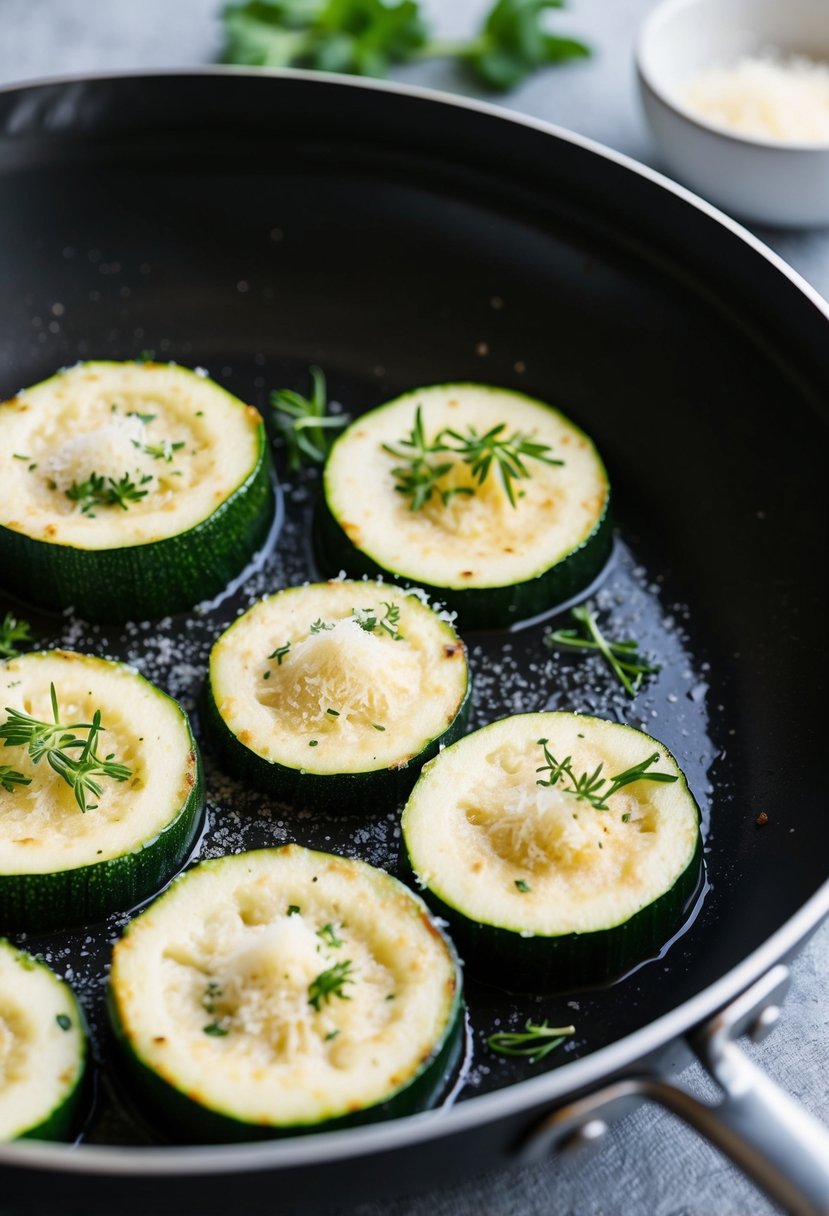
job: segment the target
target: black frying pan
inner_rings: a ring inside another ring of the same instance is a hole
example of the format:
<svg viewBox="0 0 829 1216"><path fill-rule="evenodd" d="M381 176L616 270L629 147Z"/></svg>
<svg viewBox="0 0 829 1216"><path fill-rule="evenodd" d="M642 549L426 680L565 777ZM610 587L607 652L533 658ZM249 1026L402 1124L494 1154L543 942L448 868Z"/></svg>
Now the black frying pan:
<svg viewBox="0 0 829 1216"><path fill-rule="evenodd" d="M769 1126L768 1097L752 1075L748 1103L729 1096L718 1124L661 1079L695 1047L722 1079L734 1065L730 1040L779 998L780 967L829 910L824 824L825 656L815 649L814 631L825 619L827 312L823 304L740 230L647 171L534 122L408 90L322 77L208 72L70 82L12 90L0 95L1 393L5 396L80 358L130 358L142 351L208 369L220 382L265 409L269 387L303 386L309 362L324 366L334 395L353 413L419 384L469 379L516 387L562 407L594 437L610 469L616 495L617 547L597 601L611 629L633 631L663 670L632 703L597 668L543 649L544 623L511 634L468 637L478 684L474 724L517 709L565 707L628 720L659 736L682 762L707 820L707 887L663 955L601 990L528 999L469 983L472 1060L450 1110L350 1132L217 1150L165 1145L129 1104L108 1065L100 994L109 941L125 918L83 932L27 941L73 975L91 1016L102 1072L80 1149L25 1144L0 1148L2 1204L10 1210L222 1210L239 1201L285 1211L373 1195L400 1192L517 1157L530 1160L645 1096L668 1104L705 1130L794 1210L818 1210L829 1198L819 1139L808 1152L790 1118ZM211 639L253 595L316 574L308 539L316 482L307 478L286 491L278 546L240 590L204 615L118 630L34 617L41 639L130 658L193 707ZM233 786L210 764L210 828L201 855L291 839L396 866L395 809L386 807L357 824L293 815ZM493 1027L565 1010L577 998L577 1038L538 1068L488 1057L484 1040ZM813 1206L804 1208L781 1175L788 1170Z"/></svg>

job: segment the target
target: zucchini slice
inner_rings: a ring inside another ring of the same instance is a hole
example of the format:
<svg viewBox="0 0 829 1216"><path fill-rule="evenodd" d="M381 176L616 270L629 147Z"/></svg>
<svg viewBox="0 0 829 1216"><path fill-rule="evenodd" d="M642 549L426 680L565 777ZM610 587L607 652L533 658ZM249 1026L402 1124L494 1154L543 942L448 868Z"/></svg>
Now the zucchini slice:
<svg viewBox="0 0 829 1216"><path fill-rule="evenodd" d="M84 1019L71 988L40 961L0 938L0 1142L24 1138L53 1140L68 1139L74 1134L83 1097L83 1086L87 1057L87 1039Z"/></svg>
<svg viewBox="0 0 829 1216"><path fill-rule="evenodd" d="M346 810L397 801L409 792L422 762L463 731L470 687L465 648L450 624L417 597L390 584L336 580L286 589L260 601L237 620L215 643L210 657L206 725L227 770L287 802L332 810Z"/></svg>
<svg viewBox="0 0 829 1216"><path fill-rule="evenodd" d="M290 845L204 861L174 882L168 891L130 924L114 951L109 990L110 1017L127 1067L139 1092L179 1137L213 1140L240 1140L342 1127L421 1109L436 1100L459 1053L462 1022L461 979L456 953L431 919L423 903L393 877L365 863Z"/></svg>
<svg viewBox="0 0 829 1216"><path fill-rule="evenodd" d="M51 765L47 755L36 763L26 745L0 744L0 762L24 780L0 782L0 929L35 930L90 923L116 910L126 910L156 892L183 864L200 832L205 802L200 755L186 714L174 700L124 664L61 650L30 653L0 664L0 704L49 724L55 721L50 690L54 686L62 724L89 724L99 709L102 728L95 751L127 767L129 774L122 780L91 774L101 792L88 791L86 811L81 810L73 788ZM82 755L78 747L65 743L62 751L76 761ZM79 729L71 734L85 742L91 732Z"/></svg>
<svg viewBox="0 0 829 1216"><path fill-rule="evenodd" d="M539 614L578 594L594 581L608 559L612 542L609 508L610 489L604 466L590 439L555 408L516 392L475 384L448 384L414 390L358 418L334 444L324 474L325 503L317 518L316 541L322 568L333 573L342 568L350 575L385 573L420 586L455 610L462 627L503 627ZM497 456L491 456L484 481L478 483L475 468L457 452L465 438L480 437L500 427L495 437L523 448L516 476L504 478ZM426 469L446 465L425 502L418 506L405 488L406 471L422 481ZM440 435L453 451L440 450L417 461L419 439L432 446ZM547 445L543 458L526 453L530 445Z"/></svg>
<svg viewBox="0 0 829 1216"><path fill-rule="evenodd" d="M0 404L0 570L7 587L28 601L53 610L71 606L86 619L118 621L158 617L187 608L222 591L265 541L275 509L269 455L261 416L201 374L172 364L92 362L70 368Z"/></svg>
<svg viewBox="0 0 829 1216"><path fill-rule="evenodd" d="M474 975L522 992L564 989L608 979L659 950L675 931L699 882L701 869L700 811L674 758L661 743L630 727L590 716L554 712L519 715L496 721L455 744L426 766L403 812L402 831L409 864L428 901L449 923L454 940Z"/></svg>

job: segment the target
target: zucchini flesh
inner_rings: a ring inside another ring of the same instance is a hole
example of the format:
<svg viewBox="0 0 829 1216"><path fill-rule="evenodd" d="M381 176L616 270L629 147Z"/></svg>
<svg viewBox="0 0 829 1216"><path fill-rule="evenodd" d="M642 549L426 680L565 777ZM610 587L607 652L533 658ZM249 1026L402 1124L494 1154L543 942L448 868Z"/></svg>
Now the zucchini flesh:
<svg viewBox="0 0 829 1216"><path fill-rule="evenodd" d="M43 1139L66 1139L75 1130L86 1064L87 1044L84 1020L71 988L40 961L0 938L0 1142L22 1138Z"/></svg>
<svg viewBox="0 0 829 1216"><path fill-rule="evenodd" d="M98 803L81 812L70 786L43 759L35 765L25 747L2 746L2 760L29 778L31 783L0 791L0 925L5 929L42 929L95 921L115 910L126 909L155 892L181 867L200 831L205 803L200 755L186 715L175 701L124 664L63 650L31 653L0 664L2 703L46 722L53 721L49 686L55 684L62 722L89 723L96 708L101 711L105 749L132 771L124 783L101 777Z"/></svg>
<svg viewBox="0 0 829 1216"><path fill-rule="evenodd" d="M204 376L174 365L99 362L76 365L0 404L0 561L7 586L22 598L50 609L72 607L89 620L144 619L184 609L221 591L264 542L274 513L269 457L261 416ZM79 490L99 478L99 499L126 477L132 489L121 501L103 502Z"/></svg>
<svg viewBox="0 0 829 1216"><path fill-rule="evenodd" d="M536 991L605 980L661 947L672 934L700 877L699 810L675 761L663 745L633 728L593 717L564 713L537 713L503 719L465 737L426 766L403 812L402 829L409 866L433 906L449 920L454 938L474 973L507 987ZM554 785L538 785L551 776L540 741L546 739L550 756L568 763L573 774L617 775L656 755L658 759L645 771L675 778L672 782L643 779L625 785L607 799L607 809L599 809L573 792L574 782L562 776Z"/></svg>
<svg viewBox="0 0 829 1216"><path fill-rule="evenodd" d="M549 609L587 588L608 560L612 537L609 513L610 488L604 466L590 439L556 409L516 392L473 384L448 384L414 390L358 418L334 443L324 474L325 502L316 525L317 550L324 568L374 576L379 571L425 588L457 612L462 627L507 625ZM528 476L511 481L512 503L495 459L480 483L471 464L442 450L427 459L433 466L445 461L452 465L423 506L412 510L412 498L401 492L395 470L406 467L410 449L403 443L419 414L428 444L447 432L482 435L499 426L504 439L519 434L533 443L547 445L552 464L526 456L520 460Z"/></svg>
<svg viewBox="0 0 829 1216"><path fill-rule="evenodd" d="M460 975L455 953L432 922L422 902L392 877L361 862L291 846L206 861L187 873L130 925L115 949L109 989L110 1013L121 1051L136 1084L161 1118L176 1125L178 1135L218 1139L240 1139L337 1127L417 1109L440 1088L456 1051L460 1020Z"/></svg>
<svg viewBox="0 0 829 1216"><path fill-rule="evenodd" d="M408 790L422 761L462 731L469 694L469 674L464 647L448 620L431 610L419 597L387 584L336 580L284 590L259 602L237 620L215 643L210 659L206 722L223 762L232 772L290 802L344 809L353 805L364 809L368 799L393 801Z"/></svg>

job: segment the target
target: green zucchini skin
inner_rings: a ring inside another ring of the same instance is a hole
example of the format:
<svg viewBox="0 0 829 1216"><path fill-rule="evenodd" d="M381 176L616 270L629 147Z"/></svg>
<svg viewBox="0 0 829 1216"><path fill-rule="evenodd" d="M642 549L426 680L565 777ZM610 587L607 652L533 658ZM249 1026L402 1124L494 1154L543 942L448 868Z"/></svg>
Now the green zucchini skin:
<svg viewBox="0 0 829 1216"><path fill-rule="evenodd" d="M90 924L104 918L113 912L129 910L158 892L183 865L201 834L204 818L205 794L202 763L197 744L194 739L195 773L193 786L178 815L153 839L144 843L140 849L111 859L65 871L42 874L0 874L0 925L4 931L39 931Z"/></svg>
<svg viewBox="0 0 829 1216"><path fill-rule="evenodd" d="M458 623L465 629L505 628L547 613L584 592L599 576L609 560L613 545L613 530L610 492L603 512L590 536L558 563L529 580L502 586L460 588L435 586L380 565L353 544L324 500L319 501L314 518L313 535L315 553L321 572L333 576L343 569L351 577L390 577L403 587L421 587L434 603L442 604L458 614Z"/></svg>
<svg viewBox="0 0 829 1216"><path fill-rule="evenodd" d="M124 1031L111 990L107 991L107 1008L119 1065L124 1079L143 1108L154 1117L174 1140L185 1143L235 1143L279 1139L284 1137L341 1130L419 1113L433 1106L444 1092L463 1055L465 1039L465 1014L460 984L456 993L451 1023L443 1040L434 1054L426 1060L417 1076L406 1086L384 1102L321 1122L285 1127L259 1126L210 1109L168 1084L141 1060Z"/></svg>
<svg viewBox="0 0 829 1216"><path fill-rule="evenodd" d="M404 800L411 791L423 765L438 753L441 747L457 740L465 733L470 709L471 673L463 700L453 721L442 734L430 741L417 757L404 767L326 774L304 772L265 759L244 745L230 729L219 712L209 677L206 683L201 706L205 735L222 768L245 785L255 788L293 806L332 813L365 813L367 808L386 809Z"/></svg>
<svg viewBox="0 0 829 1216"><path fill-rule="evenodd" d="M257 463L247 478L212 514L192 528L177 535L146 544L92 551L67 545L50 544L0 526L0 567L6 587L22 599L45 609L60 610L72 605L76 614L92 622L121 622L129 620L154 619L191 608L196 602L217 596L266 542L273 520L275 501L271 463L263 422L259 425Z"/></svg>
<svg viewBox="0 0 829 1216"><path fill-rule="evenodd" d="M638 964L657 955L681 924L702 884L703 856L701 839L691 860L672 888L621 925L589 933L523 937L514 931L476 922L418 883L405 850L401 862L401 877L422 896L436 916L444 920L470 975L479 980L518 993L552 993L567 992L612 982Z"/></svg>

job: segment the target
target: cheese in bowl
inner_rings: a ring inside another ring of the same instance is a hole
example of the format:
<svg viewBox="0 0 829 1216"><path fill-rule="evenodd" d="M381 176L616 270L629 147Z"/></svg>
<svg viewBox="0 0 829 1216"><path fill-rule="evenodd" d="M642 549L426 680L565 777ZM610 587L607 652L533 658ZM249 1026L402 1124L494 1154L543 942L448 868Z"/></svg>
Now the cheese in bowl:
<svg viewBox="0 0 829 1216"><path fill-rule="evenodd" d="M74 366L0 404L0 567L7 587L28 601L53 610L71 608L88 620L149 619L192 607L197 601L217 595L264 543L273 517L273 491L263 422L259 414L201 374L171 364L95 362Z"/></svg>

